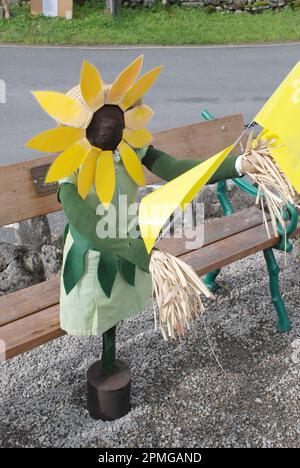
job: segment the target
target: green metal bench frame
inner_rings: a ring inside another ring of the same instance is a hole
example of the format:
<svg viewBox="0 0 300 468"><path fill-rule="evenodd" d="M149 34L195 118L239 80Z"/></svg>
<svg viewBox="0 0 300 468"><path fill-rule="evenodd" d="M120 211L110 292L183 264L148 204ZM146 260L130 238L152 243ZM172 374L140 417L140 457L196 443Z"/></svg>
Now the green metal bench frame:
<svg viewBox="0 0 300 468"><path fill-rule="evenodd" d="M298 215L296 207L290 204L285 207L285 219L290 219L286 231L285 236L280 225L277 226L280 239L276 246L264 249L263 252L266 263L269 276L269 284L272 301L278 315L277 330L281 332L287 332L291 330L291 324L280 292L279 283L279 277L280 269L274 255L273 249L276 249L291 252L294 246L289 241L289 237L297 227L298 223ZM217 184L217 197L223 210L225 217L235 213L227 193L227 181L222 181ZM233 182L250 195L256 197L258 193L258 189L245 180L236 177ZM218 286L215 281L221 270L220 268L206 274L204 282L211 291L215 291ZM213 116L207 109L202 112L203 120L214 120Z"/></svg>

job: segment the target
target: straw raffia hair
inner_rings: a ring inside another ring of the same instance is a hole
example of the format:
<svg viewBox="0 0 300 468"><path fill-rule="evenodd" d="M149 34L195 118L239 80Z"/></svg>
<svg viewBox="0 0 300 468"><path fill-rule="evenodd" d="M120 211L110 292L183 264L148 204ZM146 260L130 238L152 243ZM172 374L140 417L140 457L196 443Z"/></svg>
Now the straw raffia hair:
<svg viewBox="0 0 300 468"><path fill-rule="evenodd" d="M202 293L208 298L214 297L213 295L190 266L174 256L166 252L155 250L151 253L150 271L152 275L153 289L153 293L156 299L158 307L158 319L157 321L156 311L154 312L155 320L155 328L159 328L162 335L166 341L169 337L173 339L184 335L186 329L190 329L191 324L196 320L198 316L204 312L204 306L201 299Z"/></svg>
<svg viewBox="0 0 300 468"><path fill-rule="evenodd" d="M81 93L80 86L81 85L76 85L76 86L70 89L66 94L69 96L73 98L82 104L85 105L85 103ZM112 85L113 84L102 83L103 85L102 89L104 94L104 98L105 100ZM143 103L143 99L141 98L135 103L130 107L132 108L142 104Z"/></svg>
<svg viewBox="0 0 300 468"><path fill-rule="evenodd" d="M83 106L87 107L81 93L80 85L78 84L66 92L67 96L71 97L82 104ZM101 83L103 84L103 88L102 88L104 96L105 100L112 85L112 84ZM141 97L137 102L132 105L128 110L133 108L143 103L143 99ZM87 128L90 122L93 115L91 115L88 119L83 125L82 128ZM63 126L62 124L57 121L57 126Z"/></svg>
<svg viewBox="0 0 300 468"><path fill-rule="evenodd" d="M247 172L247 175L258 185L258 194L255 203L261 205L264 221L269 239L271 236L265 212L265 203L270 215L274 235L278 236L277 222L281 226L284 233L286 233L286 222L283 215L284 206L289 203L297 205L296 196L296 192L285 175L277 165L270 152L270 148L275 147L276 140L259 139L255 140L252 132L249 137L243 158L251 164L257 172L253 173Z"/></svg>

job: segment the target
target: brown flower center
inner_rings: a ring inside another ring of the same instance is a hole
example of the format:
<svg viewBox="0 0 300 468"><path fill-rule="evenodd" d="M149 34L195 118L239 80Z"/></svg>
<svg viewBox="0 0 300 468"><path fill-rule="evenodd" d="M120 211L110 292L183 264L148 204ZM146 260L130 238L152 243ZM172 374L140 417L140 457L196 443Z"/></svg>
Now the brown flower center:
<svg viewBox="0 0 300 468"><path fill-rule="evenodd" d="M125 127L124 116L123 112L117 105L105 105L95 112L89 125L86 131L86 137L92 145L103 150L110 150L115 151L122 139L123 131Z"/></svg>

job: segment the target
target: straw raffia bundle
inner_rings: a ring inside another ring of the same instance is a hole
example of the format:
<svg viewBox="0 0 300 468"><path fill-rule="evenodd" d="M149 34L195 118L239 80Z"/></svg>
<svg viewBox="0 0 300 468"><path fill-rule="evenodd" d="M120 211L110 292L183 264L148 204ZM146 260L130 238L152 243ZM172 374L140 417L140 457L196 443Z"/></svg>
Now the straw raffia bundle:
<svg viewBox="0 0 300 468"><path fill-rule="evenodd" d="M152 275L153 287L153 292L156 298L158 306L158 316L159 328L164 339L180 337L184 335L186 329L190 329L190 325L200 314L204 312L204 307L201 298L202 293L207 297L212 297L212 294L191 267L171 254L154 249L151 256L150 271ZM155 328L158 328L157 318L155 313Z"/></svg>
<svg viewBox="0 0 300 468"><path fill-rule="evenodd" d="M274 235L278 236L277 222L281 226L284 233L286 232L286 222L283 215L284 206L289 203L297 205L296 200L296 193L293 187L290 183L285 175L278 166L272 156L270 150L276 146L276 140L258 139L253 139L253 133L251 133L248 140L245 152L243 156L245 161L247 161L255 168L256 172L246 172L249 177L258 185L258 194L256 200L256 204L261 205L264 221L269 239L271 235L265 211L265 204L270 215Z"/></svg>

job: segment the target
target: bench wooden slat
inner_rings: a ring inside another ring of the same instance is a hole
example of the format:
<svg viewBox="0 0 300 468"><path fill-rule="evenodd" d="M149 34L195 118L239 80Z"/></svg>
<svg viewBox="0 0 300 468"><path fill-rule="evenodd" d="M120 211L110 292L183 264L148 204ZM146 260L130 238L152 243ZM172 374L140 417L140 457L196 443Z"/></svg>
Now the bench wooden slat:
<svg viewBox="0 0 300 468"><path fill-rule="evenodd" d="M65 333L60 329L59 314L59 305L56 305L49 308L23 318L3 326L0 329L0 340L3 340L6 346L6 351L5 356L7 360L17 355L25 352L63 335Z"/></svg>
<svg viewBox="0 0 300 468"><path fill-rule="evenodd" d="M15 292L5 296L0 297L0 326L10 323L59 303L59 278L55 278L24 289Z"/></svg>
<svg viewBox="0 0 300 468"><path fill-rule="evenodd" d="M41 196L36 195L31 175L30 168L52 163L56 156L47 156L42 158L35 157L31 160L11 165L0 167L0 226L3 226L42 215L61 210L61 205L57 202L56 194L52 194ZM154 146L180 159L196 159L203 160L233 143L243 131L243 119L241 113L207 122L202 122L160 132L154 134ZM160 179L145 169L147 184L156 182Z"/></svg>
<svg viewBox="0 0 300 468"><path fill-rule="evenodd" d="M278 242L278 238L274 237L269 240L266 235L265 226L262 224L229 237L226 237L213 244L210 244L197 251L191 251L179 257L192 266L199 275L202 275L217 268L222 267L240 259L244 258L265 248L273 246ZM6 343L6 354L5 358L9 359L15 356L47 342L64 334L60 328L59 313L59 304L57 304L21 318L0 327L0 339ZM59 284L53 280L50 289L56 287L56 293L58 297ZM300 227L294 233L294 235L300 234ZM35 287L35 292L37 293L36 285Z"/></svg>
<svg viewBox="0 0 300 468"><path fill-rule="evenodd" d="M197 251L189 252L180 256L179 258L189 264L199 275L203 275L218 268L220 268L267 248L274 246L278 243L279 238L274 236L269 239L267 236L265 227L263 224L242 232L209 245ZM300 233L300 227L294 232L294 236ZM269 223L270 231L272 230L271 223Z"/></svg>
<svg viewBox="0 0 300 468"><path fill-rule="evenodd" d="M259 225L263 223L262 212L255 206L242 210L229 216L220 218L208 223L205 223L204 228L204 240L203 247L225 238L246 230ZM171 237L162 239L157 245L161 250L166 250L174 256L178 256L187 253L186 244L186 238L180 239ZM203 225L199 228L202 229ZM193 240L193 236L191 240Z"/></svg>
<svg viewBox="0 0 300 468"><path fill-rule="evenodd" d="M2 226L56 211L61 210L61 206L57 201L56 194L52 194L38 197L35 191L30 170L35 167L50 163L54 160L54 156L47 156L42 158L38 158L20 163L1 167L0 170L0 226Z"/></svg>

